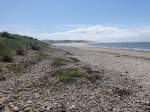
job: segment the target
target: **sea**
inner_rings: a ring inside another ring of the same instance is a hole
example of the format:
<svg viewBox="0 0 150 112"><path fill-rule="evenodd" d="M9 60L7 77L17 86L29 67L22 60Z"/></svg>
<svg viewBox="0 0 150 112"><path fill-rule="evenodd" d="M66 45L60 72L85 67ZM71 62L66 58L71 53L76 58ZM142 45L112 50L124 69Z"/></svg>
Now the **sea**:
<svg viewBox="0 0 150 112"><path fill-rule="evenodd" d="M95 43L97 42L89 44L93 47L100 48L108 48L123 49L133 50L146 51L150 51L150 42L122 42L118 43L120 42L116 43Z"/></svg>

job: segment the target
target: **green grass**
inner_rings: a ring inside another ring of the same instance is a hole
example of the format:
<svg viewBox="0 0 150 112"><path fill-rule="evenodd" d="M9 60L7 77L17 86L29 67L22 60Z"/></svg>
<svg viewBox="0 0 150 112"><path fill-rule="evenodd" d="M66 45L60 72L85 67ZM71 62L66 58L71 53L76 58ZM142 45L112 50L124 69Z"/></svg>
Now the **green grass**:
<svg viewBox="0 0 150 112"><path fill-rule="evenodd" d="M59 80L60 81L64 83L72 82L73 81L77 78L79 78L83 76L79 68L69 68L67 69L63 69L57 70L55 74Z"/></svg>
<svg viewBox="0 0 150 112"><path fill-rule="evenodd" d="M0 32L0 60L6 62L11 62L13 61L13 57L16 55L22 55L20 56L27 54L27 51L30 50L35 50L39 51L45 49L48 45L38 40L31 37L23 36L15 34L10 34L6 32L2 32L1 34Z"/></svg>
<svg viewBox="0 0 150 112"><path fill-rule="evenodd" d="M58 57L60 58L57 58L53 61L52 66L57 67L61 67L59 66L65 65L65 64L67 60L64 59L64 58Z"/></svg>

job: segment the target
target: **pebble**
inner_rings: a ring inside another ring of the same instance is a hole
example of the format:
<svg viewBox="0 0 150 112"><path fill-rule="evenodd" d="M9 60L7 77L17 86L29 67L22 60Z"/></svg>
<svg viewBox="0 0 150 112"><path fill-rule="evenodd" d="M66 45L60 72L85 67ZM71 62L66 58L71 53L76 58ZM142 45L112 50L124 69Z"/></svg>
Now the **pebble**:
<svg viewBox="0 0 150 112"><path fill-rule="evenodd" d="M13 112L11 111L10 111L9 107L6 106L4 112Z"/></svg>
<svg viewBox="0 0 150 112"><path fill-rule="evenodd" d="M91 100L95 98L95 96L93 95L90 97L88 98L91 99Z"/></svg>
<svg viewBox="0 0 150 112"><path fill-rule="evenodd" d="M35 98L39 98L40 97L39 93L35 93Z"/></svg>
<svg viewBox="0 0 150 112"><path fill-rule="evenodd" d="M29 100L28 99L27 104L32 104L32 102L33 101Z"/></svg>
<svg viewBox="0 0 150 112"><path fill-rule="evenodd" d="M32 110L32 108L30 107L28 107L23 110L26 112L31 112Z"/></svg>
<svg viewBox="0 0 150 112"><path fill-rule="evenodd" d="M1 104L0 105L0 112L5 108L5 106Z"/></svg>
<svg viewBox="0 0 150 112"><path fill-rule="evenodd" d="M10 108L13 108L14 107L13 102L10 102L9 105Z"/></svg>
<svg viewBox="0 0 150 112"><path fill-rule="evenodd" d="M0 75L0 81L3 81L7 79L3 76L1 75Z"/></svg>
<svg viewBox="0 0 150 112"><path fill-rule="evenodd" d="M113 89L114 85L116 88L117 84L115 81L111 80L111 77L107 76L106 77L107 78L106 82L97 83L91 82L85 79L78 83L74 86L74 84L66 85L62 92L58 92L58 94L55 94L55 92L51 92L51 88L42 89L38 88L37 89L33 86L32 88L32 82L34 82L34 80L30 82L30 80L29 80L29 84L23 84L25 87L24 91L19 92L20 97L18 101L9 100L10 99L9 97L13 95L14 95L12 91L16 90L16 89L13 83L15 80L10 83L9 84L4 95L0 93L0 105L1 103L0 107L0 111L1 112L1 110L6 110L3 112L21 112L22 108L24 112L30 112L35 111L39 112L39 111L43 112L47 112L51 111L55 109L57 110L61 110L61 112L65 112L68 110L67 109L71 111L75 110L76 111L89 111L93 112L98 111L111 111L118 112L123 110L125 111L129 111L129 109L122 109L122 106L124 106L123 102L128 103L130 110L132 110L134 108L129 106L136 106L134 107L138 109L137 104L141 106L141 104L147 104L146 106L150 104L149 99L150 98L146 98L142 100L143 96L142 98L137 98L141 100L139 100L131 102L131 101L128 97L124 97L120 100L117 96L113 94ZM97 70L90 70L90 68L86 68L89 69L89 72L93 73L93 78L97 80L97 76L95 74L99 73L98 72ZM35 77L30 74L31 75L33 79L38 79L37 73L35 73ZM123 71L122 76L128 75L124 73L129 73L129 71ZM61 90L61 83L59 83L56 86L60 87ZM52 82L56 80L57 82L57 80L52 78ZM23 82L28 82L28 80L24 79L26 80ZM117 81L122 84L123 82ZM6 95L8 100L5 99ZM41 71L45 73L45 71L43 70ZM105 85L107 88L104 89ZM44 69L49 69L45 67ZM5 91L5 89L3 86L4 90L2 91ZM25 100L27 99L32 99L30 100ZM50 71L50 75L51 77L51 73ZM45 101L47 102L45 105ZM9 103L4 103L7 102Z"/></svg>
<svg viewBox="0 0 150 112"><path fill-rule="evenodd" d="M68 108L69 109L74 109L75 107L75 105L73 105Z"/></svg>
<svg viewBox="0 0 150 112"><path fill-rule="evenodd" d="M47 110L51 110L52 106L47 106L46 108Z"/></svg>
<svg viewBox="0 0 150 112"><path fill-rule="evenodd" d="M15 106L12 108L13 112L19 112L19 108L16 106Z"/></svg>

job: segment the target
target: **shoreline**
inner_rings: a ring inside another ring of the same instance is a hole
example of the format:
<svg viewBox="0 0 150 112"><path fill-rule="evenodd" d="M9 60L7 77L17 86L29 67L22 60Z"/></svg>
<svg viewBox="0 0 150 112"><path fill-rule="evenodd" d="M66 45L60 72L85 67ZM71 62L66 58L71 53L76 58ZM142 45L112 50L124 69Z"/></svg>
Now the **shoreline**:
<svg viewBox="0 0 150 112"><path fill-rule="evenodd" d="M97 48L93 48L86 46L64 46L56 46L56 47L72 54L72 56L78 59L82 62L88 64L92 66L102 67L108 70L118 72L127 75L133 80L134 80L145 88L146 88L146 91L149 91L150 87L150 68L149 70L150 62L150 53L148 52L143 52L127 50L111 49L101 48L95 49Z"/></svg>
<svg viewBox="0 0 150 112"><path fill-rule="evenodd" d="M55 46L59 48L61 47L65 48L64 47L68 48L66 47L75 48L86 49L93 50L101 52L104 52L112 54L127 56L132 57L138 58L142 58L148 60L150 60L150 51L139 50L133 49L120 48L116 48L102 47L104 48L96 47L92 46L87 43L66 43L68 44L64 43L62 44L52 44Z"/></svg>
<svg viewBox="0 0 150 112"><path fill-rule="evenodd" d="M58 46L62 46L75 47L83 47L87 48L100 49L106 49L119 50L131 51L144 52L150 53L150 49L145 49L131 48L125 48L121 47L123 48L113 47L102 47L91 45L91 43L56 43L51 45Z"/></svg>

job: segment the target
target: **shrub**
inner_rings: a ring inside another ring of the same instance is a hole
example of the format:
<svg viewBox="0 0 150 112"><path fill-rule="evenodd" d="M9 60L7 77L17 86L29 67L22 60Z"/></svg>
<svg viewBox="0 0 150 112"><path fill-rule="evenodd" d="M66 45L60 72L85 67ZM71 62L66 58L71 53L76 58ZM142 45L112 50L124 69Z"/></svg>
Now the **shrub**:
<svg viewBox="0 0 150 112"><path fill-rule="evenodd" d="M24 49L20 49L22 48L16 50L16 54L19 55L23 56L28 52Z"/></svg>
<svg viewBox="0 0 150 112"><path fill-rule="evenodd" d="M2 32L1 35L3 37L9 37L9 33L7 32Z"/></svg>
<svg viewBox="0 0 150 112"><path fill-rule="evenodd" d="M11 49L6 45L4 41L0 41L0 51L1 61L8 62L12 62L13 60L13 53Z"/></svg>
<svg viewBox="0 0 150 112"><path fill-rule="evenodd" d="M33 45L31 46L32 50L40 50L40 47L36 45Z"/></svg>
<svg viewBox="0 0 150 112"><path fill-rule="evenodd" d="M61 69L57 71L56 71L55 75L56 74L59 80L60 81L64 83L71 82L75 80L77 78L82 77L82 74L79 68L69 68L67 69Z"/></svg>
<svg viewBox="0 0 150 112"><path fill-rule="evenodd" d="M59 67L65 64L66 60L64 58L58 57L60 58L56 58L52 64L52 66L57 67Z"/></svg>
<svg viewBox="0 0 150 112"><path fill-rule="evenodd" d="M4 62L12 62L13 61L13 57L12 56L4 55L6 56L2 56L1 60Z"/></svg>

